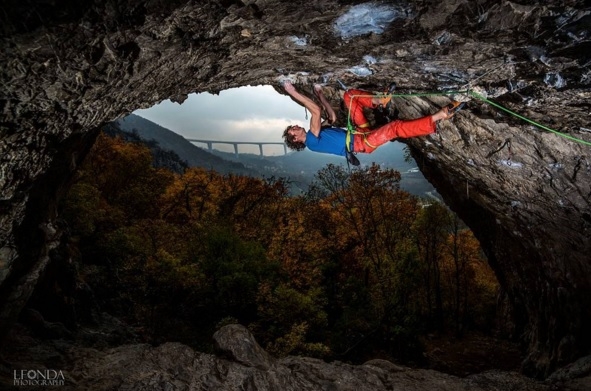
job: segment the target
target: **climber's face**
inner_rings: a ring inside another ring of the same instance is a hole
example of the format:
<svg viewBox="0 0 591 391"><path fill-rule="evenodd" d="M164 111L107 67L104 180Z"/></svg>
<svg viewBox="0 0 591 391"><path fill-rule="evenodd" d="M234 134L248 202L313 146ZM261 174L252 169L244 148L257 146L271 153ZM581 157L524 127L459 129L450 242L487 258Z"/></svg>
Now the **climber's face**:
<svg viewBox="0 0 591 391"><path fill-rule="evenodd" d="M306 137L306 133L305 129L300 126L296 125L294 125L289 128L287 133L288 133L290 137L293 142L300 142L305 143Z"/></svg>

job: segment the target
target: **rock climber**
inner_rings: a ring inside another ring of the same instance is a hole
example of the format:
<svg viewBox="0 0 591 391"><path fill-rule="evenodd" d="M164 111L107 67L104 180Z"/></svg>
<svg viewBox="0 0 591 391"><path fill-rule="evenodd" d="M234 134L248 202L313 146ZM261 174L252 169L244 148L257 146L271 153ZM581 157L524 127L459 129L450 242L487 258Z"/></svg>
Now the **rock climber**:
<svg viewBox="0 0 591 391"><path fill-rule="evenodd" d="M363 112L363 108L374 108L388 103L390 96L378 96L366 91L354 89L348 89L344 94L343 99L355 128L347 145L347 129L329 126L336 120L336 114L324 95L320 85L314 85L314 92L325 110L328 117L324 123L329 125L323 127L322 114L322 108L313 100L297 91L290 81L285 81L282 86L286 92L310 112L310 125L308 131L297 125L290 125L284 130L283 137L288 148L296 151L300 151L307 147L311 151L345 156L351 164L358 165L359 162L353 153L372 153L376 148L393 139L424 136L435 132L437 121L450 118L464 106L461 102L454 101L434 114L413 120L394 120L373 130L369 128L369 124Z"/></svg>

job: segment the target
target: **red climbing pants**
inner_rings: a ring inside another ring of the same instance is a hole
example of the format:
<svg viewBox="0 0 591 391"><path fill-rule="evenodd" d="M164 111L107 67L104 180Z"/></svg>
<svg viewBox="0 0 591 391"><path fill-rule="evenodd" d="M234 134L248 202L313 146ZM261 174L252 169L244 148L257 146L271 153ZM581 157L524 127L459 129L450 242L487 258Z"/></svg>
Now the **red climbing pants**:
<svg viewBox="0 0 591 391"><path fill-rule="evenodd" d="M357 133L353 135L353 141L354 145L353 152L371 153L379 146L395 138L408 138L422 136L430 134L435 131L435 124L429 115L415 120L395 120L375 130L364 133Z"/></svg>
<svg viewBox="0 0 591 391"><path fill-rule="evenodd" d="M349 89L344 94L343 99L345 106L349 112L350 118L354 126L358 128L367 128L369 124L363 112L363 108L374 108L372 101L373 97L372 93L367 91L354 89Z"/></svg>
<svg viewBox="0 0 591 391"><path fill-rule="evenodd" d="M369 124L363 112L364 107L371 108L375 107L372 101L373 97L372 93L367 91L351 89L346 91L343 97L345 105L349 111L352 122L357 127L357 132L362 132L353 135L353 152L369 153L373 152L379 146L395 138L408 138L427 135L435 132L435 125L430 116L428 116L413 120L395 120L375 130L366 130Z"/></svg>

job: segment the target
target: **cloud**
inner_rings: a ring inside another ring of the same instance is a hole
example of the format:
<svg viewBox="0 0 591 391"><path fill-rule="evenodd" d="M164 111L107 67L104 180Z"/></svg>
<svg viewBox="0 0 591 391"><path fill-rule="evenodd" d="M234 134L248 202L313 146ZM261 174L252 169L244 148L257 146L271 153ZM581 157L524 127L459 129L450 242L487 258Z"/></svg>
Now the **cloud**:
<svg viewBox="0 0 591 391"><path fill-rule="evenodd" d="M282 142L281 133L288 124L297 124L307 127L309 121L303 108L286 96L280 94L270 86L257 86L226 90L217 95L207 93L191 94L182 105L167 100L149 109L143 110L138 110L134 113L188 138L233 141L251 141Z"/></svg>
<svg viewBox="0 0 591 391"><path fill-rule="evenodd" d="M249 141L253 140L260 141L282 141L281 136L284 129L289 125L295 123L295 121L289 121L285 119L267 118L253 118L248 120L225 120L219 122L223 129L216 136L221 138L230 137L230 139L237 141Z"/></svg>

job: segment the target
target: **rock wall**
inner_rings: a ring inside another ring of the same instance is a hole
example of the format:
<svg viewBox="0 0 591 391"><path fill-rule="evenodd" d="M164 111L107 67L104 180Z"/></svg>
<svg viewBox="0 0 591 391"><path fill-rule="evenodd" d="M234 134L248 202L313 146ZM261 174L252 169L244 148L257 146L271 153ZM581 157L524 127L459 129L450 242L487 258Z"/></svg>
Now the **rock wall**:
<svg viewBox="0 0 591 391"><path fill-rule="evenodd" d="M21 2L8 0L0 8L0 189L0 335L5 335L29 296L61 234L55 222L55 205L77 163L91 146L99 126L139 108L146 108L167 98L181 103L188 93L219 90L246 85L273 84L286 75L300 83L323 81L335 87L337 78L349 86L384 85L396 80L402 92L419 92L479 87L479 91L511 110L584 142L568 139L535 126L474 97L456 118L441 125L437 135L408 141L414 156L425 175L476 233L514 307L517 323L530 352L523 369L530 375L547 376L552 369L589 352L591 321L591 205L591 135L590 4L578 1L413 1L397 6L397 15L382 33L341 39L332 24L356 2L331 0L286 2L270 0L247 1L67 0ZM413 118L431 113L450 101L446 95L393 99L401 118Z"/></svg>

